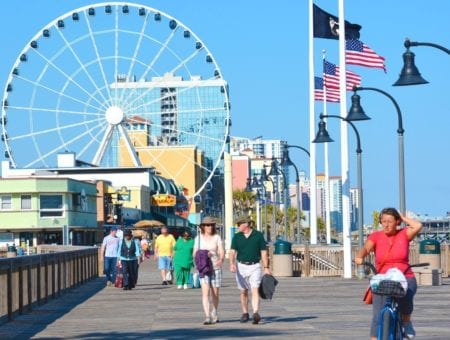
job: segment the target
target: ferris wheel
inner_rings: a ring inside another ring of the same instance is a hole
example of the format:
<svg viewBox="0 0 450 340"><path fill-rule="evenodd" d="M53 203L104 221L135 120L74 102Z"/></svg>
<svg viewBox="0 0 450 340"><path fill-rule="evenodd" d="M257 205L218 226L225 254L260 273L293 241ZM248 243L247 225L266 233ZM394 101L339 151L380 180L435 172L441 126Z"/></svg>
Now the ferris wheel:
<svg viewBox="0 0 450 340"><path fill-rule="evenodd" d="M99 3L76 9L57 18L41 29L23 48L12 67L3 93L1 125L6 157L14 168L51 168L56 166L59 153L74 152L77 161L89 165L107 167L153 166L165 177L177 179L185 171L192 168L201 169L201 183L192 195L200 193L221 166L221 160L229 134L230 121L228 87L216 61L202 40L180 21L162 12L144 5L128 3Z"/></svg>

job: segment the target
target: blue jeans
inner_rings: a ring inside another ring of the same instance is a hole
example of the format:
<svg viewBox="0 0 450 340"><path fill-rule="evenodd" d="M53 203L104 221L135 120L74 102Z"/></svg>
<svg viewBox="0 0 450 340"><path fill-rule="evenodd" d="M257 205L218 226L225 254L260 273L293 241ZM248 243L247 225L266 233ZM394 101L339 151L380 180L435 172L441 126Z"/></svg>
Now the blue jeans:
<svg viewBox="0 0 450 340"><path fill-rule="evenodd" d="M104 270L107 280L113 283L115 282L116 276L116 271L117 257L104 257Z"/></svg>

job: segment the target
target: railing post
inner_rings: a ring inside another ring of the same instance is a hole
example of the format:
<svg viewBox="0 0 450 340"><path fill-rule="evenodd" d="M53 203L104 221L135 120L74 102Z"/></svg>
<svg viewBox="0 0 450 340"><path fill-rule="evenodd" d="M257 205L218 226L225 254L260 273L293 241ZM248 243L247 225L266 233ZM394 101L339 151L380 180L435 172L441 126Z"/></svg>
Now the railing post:
<svg viewBox="0 0 450 340"><path fill-rule="evenodd" d="M55 259L53 256L51 259L51 263L52 273L51 277L52 295L53 300L55 297L55 293L56 293L55 289L56 283L55 263ZM55 255L57 255L56 253Z"/></svg>
<svg viewBox="0 0 450 340"><path fill-rule="evenodd" d="M61 288L62 277L61 266L62 268L61 261L62 254L58 254L57 261L57 295L60 296L61 296L61 292L62 286Z"/></svg>
<svg viewBox="0 0 450 340"><path fill-rule="evenodd" d="M22 263L23 261L22 258L17 268L18 272L18 281L19 279L18 285L19 292L18 290L19 297L18 295L19 301L19 314L22 315L23 313L23 270Z"/></svg>
<svg viewBox="0 0 450 340"><path fill-rule="evenodd" d="M48 301L49 285L48 278L49 274L48 272L49 266L48 255L46 254L44 254L44 268L45 278L44 282L45 288L45 293L44 302L47 303Z"/></svg>
<svg viewBox="0 0 450 340"><path fill-rule="evenodd" d="M41 263L42 257L40 257L39 262L37 265L36 273L37 279L37 300L38 306L41 302L41 288L42 290L41 281Z"/></svg>
<svg viewBox="0 0 450 340"><path fill-rule="evenodd" d="M13 306L12 300L13 296L12 291L12 263L11 261L10 265L7 270L7 306L8 320L11 321L12 319L12 304Z"/></svg>
<svg viewBox="0 0 450 340"><path fill-rule="evenodd" d="M305 276L308 277L310 276L311 270L311 265L310 248L308 242L305 246L304 264L305 268Z"/></svg>
<svg viewBox="0 0 450 340"><path fill-rule="evenodd" d="M28 307L27 305L28 312L31 312L32 310L32 266L33 265L29 264L27 266L27 289L28 303Z"/></svg>

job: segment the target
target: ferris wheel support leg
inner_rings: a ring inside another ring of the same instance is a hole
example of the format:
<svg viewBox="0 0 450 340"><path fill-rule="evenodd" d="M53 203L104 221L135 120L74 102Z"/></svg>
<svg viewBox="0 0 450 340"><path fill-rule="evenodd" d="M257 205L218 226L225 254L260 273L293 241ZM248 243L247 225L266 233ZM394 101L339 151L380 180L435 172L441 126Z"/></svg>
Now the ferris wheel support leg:
<svg viewBox="0 0 450 340"><path fill-rule="evenodd" d="M92 164L96 165L98 166L103 158L107 148L111 140L111 138L113 131L113 126L109 125L106 130L99 147L93 159Z"/></svg>
<svg viewBox="0 0 450 340"><path fill-rule="evenodd" d="M133 162L134 167L135 166L141 166L141 163L133 146L128 134L122 125L119 124L117 127L123 139L124 139L126 148Z"/></svg>

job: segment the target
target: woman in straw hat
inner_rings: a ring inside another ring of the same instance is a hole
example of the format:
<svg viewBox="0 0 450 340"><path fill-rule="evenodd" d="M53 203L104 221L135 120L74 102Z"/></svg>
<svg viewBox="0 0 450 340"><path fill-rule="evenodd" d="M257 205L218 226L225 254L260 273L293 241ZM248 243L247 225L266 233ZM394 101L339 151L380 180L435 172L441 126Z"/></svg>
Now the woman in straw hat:
<svg viewBox="0 0 450 340"><path fill-rule="evenodd" d="M200 278L200 282L202 291L202 303L204 312L206 317L204 321L205 326L219 322L217 313L219 302L219 288L221 287L222 277L222 266L224 259L224 248L222 240L219 234L216 233L216 222L214 218L207 216L202 219L200 226L200 233L196 238L194 244L194 258L199 250L207 250L213 267L211 273ZM212 305L210 302L210 294L212 299Z"/></svg>

